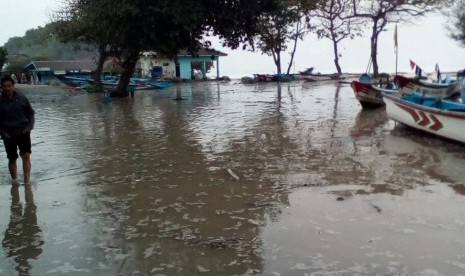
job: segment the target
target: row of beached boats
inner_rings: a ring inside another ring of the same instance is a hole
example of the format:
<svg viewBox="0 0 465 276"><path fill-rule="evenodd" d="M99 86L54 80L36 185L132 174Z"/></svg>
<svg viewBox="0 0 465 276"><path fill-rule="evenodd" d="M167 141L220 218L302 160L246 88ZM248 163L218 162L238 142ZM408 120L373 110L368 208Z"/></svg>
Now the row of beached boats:
<svg viewBox="0 0 465 276"><path fill-rule="evenodd" d="M306 69L295 74L254 74L254 80L257 82L280 82L287 81L302 80L307 82L326 81L341 81L345 79L353 78L355 76L351 74L337 73L331 73L327 74L323 73L315 72L314 67L311 67Z"/></svg>
<svg viewBox="0 0 465 276"><path fill-rule="evenodd" d="M156 80L148 78L131 78L128 87L128 92L131 92L143 90L147 90L162 89L167 88L173 85L172 80ZM85 89L90 86L94 84L94 80L89 77L82 77L63 75L56 75L55 77L61 82L66 85L70 87L75 88ZM118 84L118 79L114 77L106 77L101 80L101 84L104 89L109 90L115 90Z"/></svg>
<svg viewBox="0 0 465 276"><path fill-rule="evenodd" d="M351 86L355 94L356 98L364 109L368 109L384 107L389 118L395 121L411 127L449 139L465 143L465 88L463 75L460 71L455 79L447 78L441 81L430 81L398 75L394 77L393 81L379 79L379 83L373 84L370 78L365 75L360 76L359 81L352 81Z"/></svg>

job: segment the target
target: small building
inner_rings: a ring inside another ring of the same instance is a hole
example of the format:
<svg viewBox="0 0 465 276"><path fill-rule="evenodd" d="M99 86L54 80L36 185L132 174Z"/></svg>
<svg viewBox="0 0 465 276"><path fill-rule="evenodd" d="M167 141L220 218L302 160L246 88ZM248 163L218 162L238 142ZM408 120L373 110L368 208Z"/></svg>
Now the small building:
<svg viewBox="0 0 465 276"><path fill-rule="evenodd" d="M210 62L215 65L216 69L216 77L218 78L220 77L219 68L219 56L227 56L227 54L219 51L207 49L202 49L193 55L184 50L179 53L177 57L179 63L175 65L180 67L176 69L177 74L175 75L182 79L191 79L194 74L194 64L200 65L199 69L205 78L207 71L207 64Z"/></svg>
<svg viewBox="0 0 465 276"><path fill-rule="evenodd" d="M196 72L203 77L205 77L210 66L216 68L216 77L220 78L219 67L219 57L228 55L226 53L210 49L201 49L193 55L186 50L182 50L177 56L177 60L173 60L163 56L159 56L153 52L143 52L139 61L139 69L142 77L153 77L154 70L161 71L161 75L168 78L177 77L185 80L194 78Z"/></svg>

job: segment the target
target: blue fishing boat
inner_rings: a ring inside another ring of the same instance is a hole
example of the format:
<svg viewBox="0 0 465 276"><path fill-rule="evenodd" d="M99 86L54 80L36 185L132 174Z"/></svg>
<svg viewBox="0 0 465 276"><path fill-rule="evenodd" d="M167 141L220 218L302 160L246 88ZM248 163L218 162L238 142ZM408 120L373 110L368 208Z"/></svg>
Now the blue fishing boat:
<svg viewBox="0 0 465 276"><path fill-rule="evenodd" d="M150 83L149 85L153 86L156 89L164 89L172 86L173 85L172 81L166 80L160 80Z"/></svg>
<svg viewBox="0 0 465 276"><path fill-rule="evenodd" d="M111 90L116 90L117 86L118 86L118 82L116 81L102 81L101 83L104 89ZM136 84L130 84L132 83L128 84L127 89L128 92L134 92L136 89L138 85Z"/></svg>
<svg viewBox="0 0 465 276"><path fill-rule="evenodd" d="M55 75L56 79L57 79L64 84L70 87L77 88L81 88L86 86L87 85L90 78L84 77L80 77L65 75Z"/></svg>
<svg viewBox="0 0 465 276"><path fill-rule="evenodd" d="M129 84L127 88L128 92L133 92L137 91L146 90L165 89L173 85L173 82L170 80L156 80L148 78L140 78L132 77ZM119 80L116 76L111 78L105 78L101 80L102 87L106 90L116 90ZM90 79L86 79L86 83L93 85L95 80L88 78Z"/></svg>

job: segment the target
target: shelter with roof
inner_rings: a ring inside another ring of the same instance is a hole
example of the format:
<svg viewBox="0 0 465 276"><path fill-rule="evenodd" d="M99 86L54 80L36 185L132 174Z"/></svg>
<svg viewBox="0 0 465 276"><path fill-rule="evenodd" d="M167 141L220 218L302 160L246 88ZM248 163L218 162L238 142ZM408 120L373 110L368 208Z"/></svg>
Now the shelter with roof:
<svg viewBox="0 0 465 276"><path fill-rule="evenodd" d="M52 60L48 61L32 61L28 64L24 68L27 73L31 75L40 74L42 78L42 83L49 81L54 78L55 75L73 75L86 76L90 77L92 73L96 70L96 65L95 61L91 60Z"/></svg>

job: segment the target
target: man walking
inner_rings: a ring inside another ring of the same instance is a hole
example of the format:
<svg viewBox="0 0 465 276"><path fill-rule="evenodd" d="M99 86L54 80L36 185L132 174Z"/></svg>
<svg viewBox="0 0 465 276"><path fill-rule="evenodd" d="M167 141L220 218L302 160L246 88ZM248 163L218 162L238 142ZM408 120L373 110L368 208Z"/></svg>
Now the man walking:
<svg viewBox="0 0 465 276"><path fill-rule="evenodd" d="M2 91L0 98L0 135L3 141L9 162L8 165L9 171L13 181L17 182L17 168L16 161L18 157L18 149L22 160L23 166L24 180L25 184L29 184L31 167L30 155L31 153L31 140L30 133L34 126L35 118L35 113L29 101L25 95L15 91L13 79L9 76L5 76L0 80Z"/></svg>

